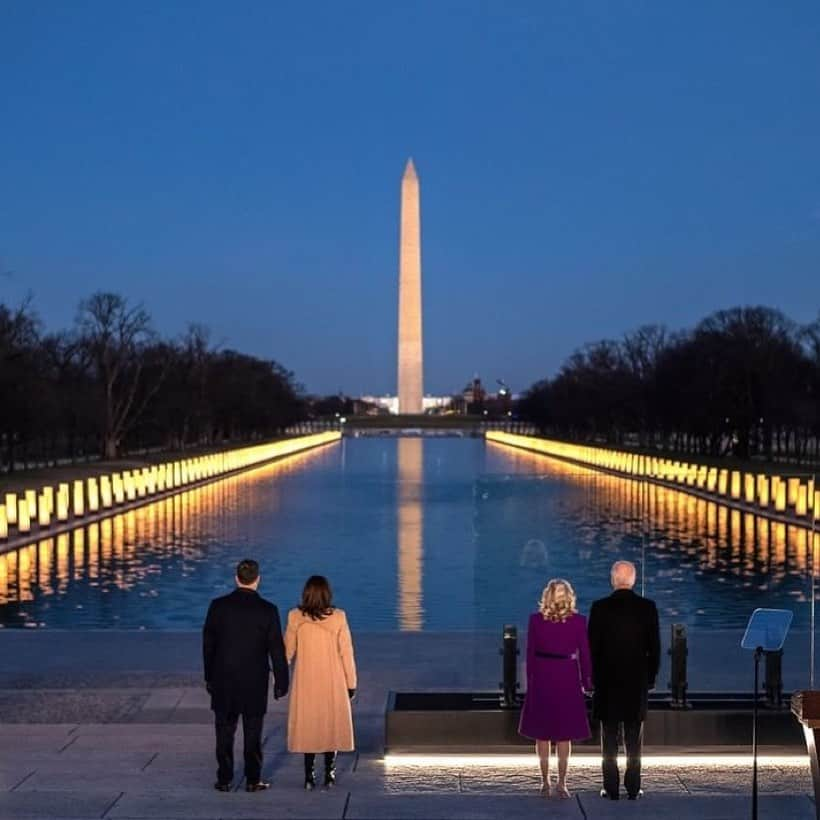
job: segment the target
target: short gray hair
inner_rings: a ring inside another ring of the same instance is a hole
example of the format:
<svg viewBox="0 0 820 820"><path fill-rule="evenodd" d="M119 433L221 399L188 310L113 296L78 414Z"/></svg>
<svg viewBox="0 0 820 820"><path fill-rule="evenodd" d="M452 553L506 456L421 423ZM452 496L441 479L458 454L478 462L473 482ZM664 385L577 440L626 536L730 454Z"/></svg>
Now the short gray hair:
<svg viewBox="0 0 820 820"><path fill-rule="evenodd" d="M612 565L611 572L611 583L614 588L632 588L635 584L637 576L636 566L631 562L624 560L619 560Z"/></svg>

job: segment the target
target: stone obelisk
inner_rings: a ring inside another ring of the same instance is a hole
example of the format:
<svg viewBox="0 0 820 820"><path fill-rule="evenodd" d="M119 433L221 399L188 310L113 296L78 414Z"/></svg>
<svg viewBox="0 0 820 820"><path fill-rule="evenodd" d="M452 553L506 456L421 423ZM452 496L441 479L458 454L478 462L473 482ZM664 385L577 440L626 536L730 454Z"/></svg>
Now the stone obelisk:
<svg viewBox="0 0 820 820"><path fill-rule="evenodd" d="M398 400L399 414L421 414L423 410L423 367L420 212L419 181L412 159L408 159L403 176L401 190L399 284L398 333Z"/></svg>

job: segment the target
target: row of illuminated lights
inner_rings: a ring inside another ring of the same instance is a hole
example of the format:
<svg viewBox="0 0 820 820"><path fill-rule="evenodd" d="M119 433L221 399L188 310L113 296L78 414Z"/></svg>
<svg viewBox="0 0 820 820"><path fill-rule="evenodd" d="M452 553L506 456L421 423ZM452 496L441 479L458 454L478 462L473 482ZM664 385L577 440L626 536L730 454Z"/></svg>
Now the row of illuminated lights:
<svg viewBox="0 0 820 820"><path fill-rule="evenodd" d="M80 578L86 561L90 579L97 577L97 563L101 558L105 563L112 559L131 561L136 557L136 544L168 531L171 526L185 527L189 514L195 515L213 502L215 488L225 485L209 484L204 487L193 487L179 494L167 495L144 506L114 511L112 515L85 521L80 526L50 534L46 532L38 541L0 553L0 604L8 603L8 589L19 587L20 594L18 600L30 600L31 596L27 594L33 579L38 577L42 592L49 592L48 585L51 572L56 571L61 590L69 579L68 571L70 567L75 579ZM196 551L183 545L179 551L183 558L196 557ZM288 464L308 454L296 454L285 460ZM73 556L73 565L69 567L69 556ZM118 578L125 577L118 571ZM150 570L150 562L144 566Z"/></svg>
<svg viewBox="0 0 820 820"><path fill-rule="evenodd" d="M341 433L329 431L300 437L126 471L122 471L57 485L25 490L20 493L6 493L4 503L0 505L0 540L8 539L11 534L29 534L35 524L42 530L64 523L159 495L271 460L303 451L339 439Z"/></svg>
<svg viewBox="0 0 820 820"><path fill-rule="evenodd" d="M710 545L712 537L722 543L724 536L731 536L737 547L742 543L756 543L760 550L775 546L778 560L785 558L787 549L793 549L798 556L804 556L809 546L809 533L803 522L783 522L773 521L756 511L733 509L722 505L719 499L690 495L679 492L677 488L653 483L648 486L647 498L650 505L655 507L654 513L661 521L667 516L675 517L675 509L686 517L673 519L694 525L697 516L697 534L706 536ZM633 499L637 500L639 490L635 484L596 485L596 490L613 491L619 488L620 493L630 492ZM533 452L531 447L516 446L522 456L538 460L540 453ZM562 461L555 461L556 468L569 474L577 474L570 465ZM820 532L814 532L814 549L820 549ZM820 504L816 510L820 517ZM747 541L750 536L756 541Z"/></svg>
<svg viewBox="0 0 820 820"><path fill-rule="evenodd" d="M488 430L485 437L489 440L531 450L550 456L567 459L630 476L653 478L701 490L718 496L783 513L792 512L799 517L810 517L820 512L820 491L813 477L783 476L732 470L589 446L572 444L534 437Z"/></svg>

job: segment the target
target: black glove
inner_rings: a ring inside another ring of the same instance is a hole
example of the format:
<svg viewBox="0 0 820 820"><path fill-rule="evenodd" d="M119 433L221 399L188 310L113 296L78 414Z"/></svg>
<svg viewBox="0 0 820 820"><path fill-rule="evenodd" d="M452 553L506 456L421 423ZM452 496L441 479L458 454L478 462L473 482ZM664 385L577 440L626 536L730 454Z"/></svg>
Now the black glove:
<svg viewBox="0 0 820 820"><path fill-rule="evenodd" d="M356 694L356 689L354 688L352 689L348 689L348 694L351 701L355 698Z"/></svg>
<svg viewBox="0 0 820 820"><path fill-rule="evenodd" d="M212 682L206 681L205 683L205 687L208 694L211 695L213 694L213 687L211 683Z"/></svg>
<svg viewBox="0 0 820 820"><path fill-rule="evenodd" d="M288 688L274 687L274 700L278 700L288 695Z"/></svg>

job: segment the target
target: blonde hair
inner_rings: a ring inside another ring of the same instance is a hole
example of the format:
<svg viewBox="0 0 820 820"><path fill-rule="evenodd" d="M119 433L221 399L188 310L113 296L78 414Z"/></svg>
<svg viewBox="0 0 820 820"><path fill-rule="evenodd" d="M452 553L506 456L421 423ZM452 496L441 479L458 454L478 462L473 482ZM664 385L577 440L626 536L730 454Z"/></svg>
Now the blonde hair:
<svg viewBox="0 0 820 820"><path fill-rule="evenodd" d="M569 582L563 579L551 579L544 589L539 604L539 609L544 619L554 622L564 622L573 614L577 612L576 601L576 595L572 586Z"/></svg>

